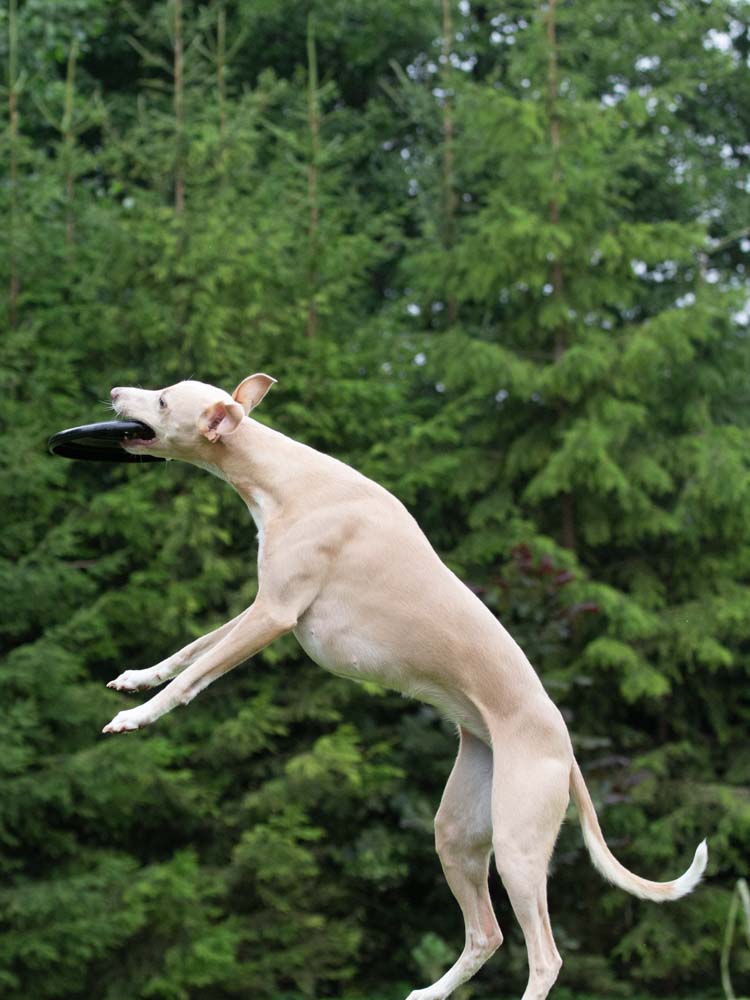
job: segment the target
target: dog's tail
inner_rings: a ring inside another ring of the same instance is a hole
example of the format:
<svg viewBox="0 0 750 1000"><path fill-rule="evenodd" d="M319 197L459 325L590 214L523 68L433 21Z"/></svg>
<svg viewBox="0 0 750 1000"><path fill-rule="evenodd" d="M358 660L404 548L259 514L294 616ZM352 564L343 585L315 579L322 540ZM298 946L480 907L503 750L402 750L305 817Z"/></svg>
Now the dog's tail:
<svg viewBox="0 0 750 1000"><path fill-rule="evenodd" d="M673 881L663 882L650 881L636 875L623 866L613 855L605 842L591 798L578 765L574 759L570 777L570 791L578 809L584 840L594 866L609 881L618 887L638 897L657 902L676 900L692 891L700 881L706 866L708 857L707 845L704 839L698 847L691 864L685 873Z"/></svg>

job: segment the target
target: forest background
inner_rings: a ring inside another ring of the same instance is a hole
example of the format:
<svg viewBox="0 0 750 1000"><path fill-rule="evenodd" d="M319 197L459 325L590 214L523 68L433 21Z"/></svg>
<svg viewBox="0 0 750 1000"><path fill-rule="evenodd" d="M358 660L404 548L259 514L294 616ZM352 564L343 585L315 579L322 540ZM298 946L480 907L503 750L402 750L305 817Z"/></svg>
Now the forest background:
<svg viewBox="0 0 750 1000"><path fill-rule="evenodd" d="M213 0L5 0L0 25L4 88L0 364L3 650L0 681L0 994L9 1000L397 998L435 978L462 947L462 923L432 848L432 818L456 750L455 732L428 707L326 675L284 639L146 732L106 739L100 727L133 701L104 687L122 669L149 666L248 605L254 596L255 532L243 506L226 486L186 465L128 466L66 462L45 453L52 431L109 416L103 403L116 383L157 387L191 376L229 388L257 369L277 377L258 419L351 463L395 492L415 514L435 547L520 640L567 719L609 843L627 867L657 880L677 876L705 835L711 848L707 882L685 901L658 908L605 885L591 867L574 818L563 829L552 866L550 911L565 964L556 997L720 997L719 958L732 888L747 871L750 833L748 655L750 648L750 355L748 301L750 149L750 5L739 0L606 0L486 3L448 0ZM525 950L495 874L491 886L507 943L460 998L518 997L525 979ZM736 986L750 983L747 951L731 955Z"/></svg>

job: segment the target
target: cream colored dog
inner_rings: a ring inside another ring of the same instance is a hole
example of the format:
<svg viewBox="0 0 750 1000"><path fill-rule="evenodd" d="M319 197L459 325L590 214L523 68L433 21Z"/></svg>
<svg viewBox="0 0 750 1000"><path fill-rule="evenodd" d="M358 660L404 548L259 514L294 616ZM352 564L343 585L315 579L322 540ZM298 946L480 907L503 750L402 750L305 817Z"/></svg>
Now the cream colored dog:
<svg viewBox="0 0 750 1000"><path fill-rule="evenodd" d="M675 881L660 883L642 879L621 866L606 846L563 719L518 645L476 596L443 564L411 515L392 494L346 465L247 417L275 380L260 373L243 380L232 395L208 384L187 380L160 391L113 388L113 407L120 416L146 422L157 434L153 440L129 441L127 451L185 460L226 480L246 503L258 529L258 593L250 609L149 670L126 671L108 685L125 692L147 689L174 678L162 691L138 707L119 713L103 730L112 734L146 727L177 706L188 704L203 688L291 630L309 656L329 672L356 679L369 679L432 704L459 727L460 747L435 820L436 845L446 878L464 914L465 948L455 964L432 986L411 992L409 1000L441 1000L476 973L503 941L488 894L488 863L492 853L526 941L530 978L522 1000L545 1000L562 966L548 918L546 887L548 863L571 793L577 805L585 841L596 868L615 885L646 900L674 900L694 889L708 861L704 840L687 871Z"/></svg>

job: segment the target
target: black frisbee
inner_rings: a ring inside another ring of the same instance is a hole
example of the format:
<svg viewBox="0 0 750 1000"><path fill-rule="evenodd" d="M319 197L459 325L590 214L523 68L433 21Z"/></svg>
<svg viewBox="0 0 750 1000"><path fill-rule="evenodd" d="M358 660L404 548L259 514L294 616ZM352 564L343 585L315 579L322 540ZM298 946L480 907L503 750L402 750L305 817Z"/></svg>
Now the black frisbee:
<svg viewBox="0 0 750 1000"><path fill-rule="evenodd" d="M163 462L164 458L146 454L129 454L122 446L123 442L133 439L150 439L155 437L154 431L147 425L138 421L125 420L94 423L63 430L49 437L48 448L52 454L67 458L100 461L131 462Z"/></svg>

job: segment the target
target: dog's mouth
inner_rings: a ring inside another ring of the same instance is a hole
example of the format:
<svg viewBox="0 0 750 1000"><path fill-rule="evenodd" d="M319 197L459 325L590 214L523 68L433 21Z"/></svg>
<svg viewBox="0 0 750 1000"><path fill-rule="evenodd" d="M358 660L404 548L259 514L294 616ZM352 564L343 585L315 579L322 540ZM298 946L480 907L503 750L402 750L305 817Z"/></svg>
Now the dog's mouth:
<svg viewBox="0 0 750 1000"><path fill-rule="evenodd" d="M134 447L142 447L146 448L154 446L158 441L155 431L148 425L139 420L140 428L128 431L123 437L121 443L123 448L127 450Z"/></svg>

